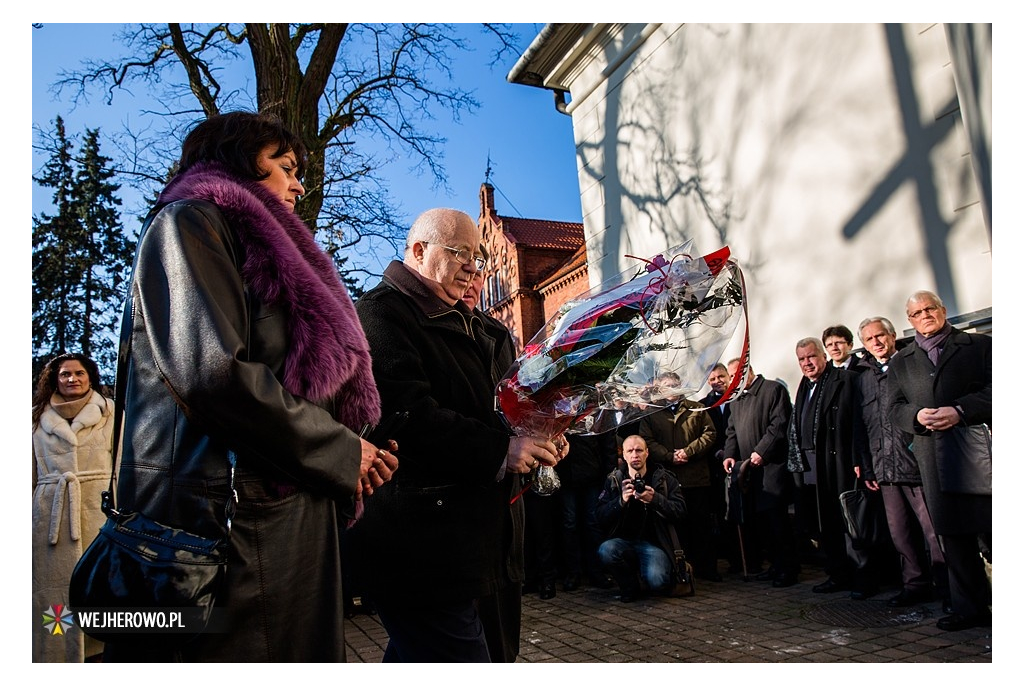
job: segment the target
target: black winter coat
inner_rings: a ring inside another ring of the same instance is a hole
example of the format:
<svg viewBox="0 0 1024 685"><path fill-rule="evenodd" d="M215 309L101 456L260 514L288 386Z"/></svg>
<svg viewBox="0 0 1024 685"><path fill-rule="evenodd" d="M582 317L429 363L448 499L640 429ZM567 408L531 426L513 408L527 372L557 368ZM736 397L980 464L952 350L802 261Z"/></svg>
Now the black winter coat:
<svg viewBox="0 0 1024 685"><path fill-rule="evenodd" d="M766 379L759 374L752 384L732 402L723 457L736 459L736 468L755 451L765 460L762 468L750 467L749 491L755 494L757 511L763 511L790 504L793 497L794 481L787 467L789 447L788 430L792 407L788 392L780 383Z"/></svg>
<svg viewBox="0 0 1024 685"><path fill-rule="evenodd" d="M854 470L854 433L857 399L857 380L860 374L838 369L829 364L819 381L819 387L810 401L818 403L818 412L814 428L817 485L819 509L823 503L838 512L839 493L854 489L856 478ZM807 396L809 381L803 377L798 387L794 410L796 435L800 435L800 420L803 404Z"/></svg>
<svg viewBox="0 0 1024 685"><path fill-rule="evenodd" d="M452 599L472 599L495 593L506 584L504 550L522 547L508 524L511 493L517 479L508 474L501 482L495 480L505 460L511 436L494 410L494 388L509 367L507 330L492 325L462 302L449 306L431 293L405 264L393 260L385 271L382 282L361 297L355 306L369 341L384 417L396 411L409 411L409 419L396 436L400 466L391 482L374 491L362 518L349 532L359 560L357 576L372 597L413 604L440 604Z"/></svg>
<svg viewBox="0 0 1024 685"><path fill-rule="evenodd" d="M946 493L941 490L935 459L935 435L917 422L916 416L920 409L960 405L967 425L988 424L991 428L992 414L992 338L986 335L970 334L954 330L946 340L937 366L932 364L927 355L915 342L909 345L891 359L889 371L892 385L891 410L894 424L904 431L913 435L913 448L921 474L927 504L936 532L947 535L992 532L992 496Z"/></svg>
<svg viewBox="0 0 1024 685"><path fill-rule="evenodd" d="M889 412L891 385L887 363L884 368L876 362L866 362L868 368L857 376L858 400L857 405L858 419L855 425L856 464L860 466L863 480L875 480L884 484L921 485L921 479L916 460L910 446L913 437L895 427Z"/></svg>

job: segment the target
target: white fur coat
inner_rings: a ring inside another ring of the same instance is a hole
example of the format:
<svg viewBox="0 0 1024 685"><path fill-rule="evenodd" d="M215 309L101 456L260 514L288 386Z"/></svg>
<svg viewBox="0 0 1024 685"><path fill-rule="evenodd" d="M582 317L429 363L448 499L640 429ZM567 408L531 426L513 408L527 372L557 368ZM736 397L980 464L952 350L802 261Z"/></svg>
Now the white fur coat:
<svg viewBox="0 0 1024 685"><path fill-rule="evenodd" d="M33 662L82 662L84 658L102 651L102 644L86 636L75 626L66 628L63 635L53 634L44 626L44 613L59 604L65 612L70 575L83 551L96 536L105 518L100 508L100 494L109 485L114 402L95 391L88 402L70 423L49 406L45 409L33 434L32 575Z"/></svg>

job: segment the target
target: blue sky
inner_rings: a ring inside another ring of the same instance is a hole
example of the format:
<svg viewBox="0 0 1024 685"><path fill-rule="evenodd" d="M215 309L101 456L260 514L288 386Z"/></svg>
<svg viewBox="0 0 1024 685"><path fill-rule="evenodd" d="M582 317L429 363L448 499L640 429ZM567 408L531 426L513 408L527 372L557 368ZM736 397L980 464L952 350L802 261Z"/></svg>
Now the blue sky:
<svg viewBox="0 0 1024 685"><path fill-rule="evenodd" d="M452 206L477 217L479 209L478 191L485 177L489 154L497 209L501 214L564 221L582 221L571 120L555 110L551 91L507 83L505 77L521 53L509 56L499 66L489 67L489 45L480 33L479 24L459 24L474 51L458 55L452 70L458 86L473 92L481 107L454 123L446 112L438 112L430 130L446 138L444 161L451 193L433 187L433 177L409 173L408 164L394 162L384 175L409 221L422 211L435 206ZM121 24L45 24L31 33L32 126L50 129L57 114L63 117L69 134L82 134L86 128L101 128L101 135L122 130L127 123L134 128L161 125L158 118L146 112L157 106L143 85L136 85L131 93L118 90L111 105L106 104L102 93L94 91L89 103L73 107L68 93L56 100L50 88L60 69L77 69L85 59L113 58L127 54L127 49L114 38ZM387 247L378 246L366 262L367 267L378 272L396 254ZM525 50L544 24L515 24L520 37L520 51ZM49 209L50 190L32 186L32 214ZM121 192L125 210L137 215L145 201L126 188ZM33 174L45 160L45 156L33 155ZM108 157L116 153L112 144L100 148Z"/></svg>

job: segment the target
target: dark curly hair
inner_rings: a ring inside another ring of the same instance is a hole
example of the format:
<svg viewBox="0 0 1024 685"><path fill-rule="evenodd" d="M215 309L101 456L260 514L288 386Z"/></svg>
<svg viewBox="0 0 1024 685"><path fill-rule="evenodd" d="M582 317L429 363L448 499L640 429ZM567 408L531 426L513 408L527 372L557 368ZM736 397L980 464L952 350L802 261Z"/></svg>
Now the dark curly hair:
<svg viewBox="0 0 1024 685"><path fill-rule="evenodd" d="M198 123L184 139L177 172L181 174L197 163L208 161L216 161L225 165L230 171L247 180L259 181L269 176L269 172L262 172L258 166L258 156L266 146L275 145L276 150L272 157L279 157L290 151L295 154L298 165L296 174L299 179L303 177L306 166L307 154L306 148L298 137L285 127L281 119L272 115L238 111L213 116Z"/></svg>
<svg viewBox="0 0 1024 685"><path fill-rule="evenodd" d="M58 386L58 373L62 363L72 360L79 361L85 369L89 377L91 388L97 392L101 391L101 383L99 371L97 364L85 355L78 353L64 353L53 358L46 365L40 375L33 398L32 419L33 427L37 426L41 416Z"/></svg>

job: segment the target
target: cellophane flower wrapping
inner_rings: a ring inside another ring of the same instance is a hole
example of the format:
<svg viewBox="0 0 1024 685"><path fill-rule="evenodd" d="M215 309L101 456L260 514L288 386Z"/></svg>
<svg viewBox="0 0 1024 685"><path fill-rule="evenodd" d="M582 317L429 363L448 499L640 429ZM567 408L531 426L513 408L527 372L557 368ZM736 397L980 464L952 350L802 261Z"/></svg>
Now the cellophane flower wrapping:
<svg viewBox="0 0 1024 685"><path fill-rule="evenodd" d="M532 339L496 388L499 412L514 434L552 437L564 433L599 434L674 404L680 396L691 397L703 388L710 372L726 351L743 316L744 292L741 272L726 248L698 258L691 257L692 241L645 260L640 268L565 304ZM667 384L657 380L670 371L678 376L680 382Z"/></svg>

